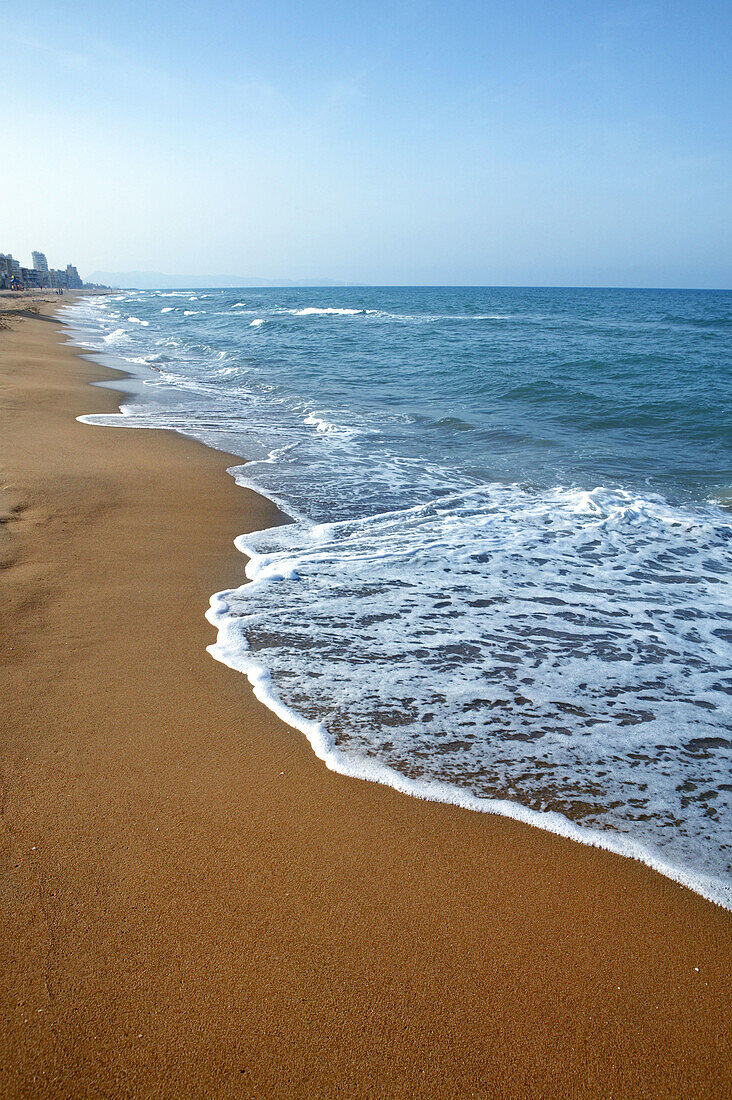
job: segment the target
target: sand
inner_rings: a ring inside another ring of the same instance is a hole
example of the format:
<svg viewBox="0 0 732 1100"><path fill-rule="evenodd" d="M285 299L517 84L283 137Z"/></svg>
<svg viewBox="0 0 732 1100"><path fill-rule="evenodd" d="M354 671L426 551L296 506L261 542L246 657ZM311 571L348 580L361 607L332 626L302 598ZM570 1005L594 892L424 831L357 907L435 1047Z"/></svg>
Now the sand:
<svg viewBox="0 0 732 1100"><path fill-rule="evenodd" d="M244 677L213 661L204 649L215 637L204 616L211 592L243 582L245 561L231 544L235 535L279 519L270 503L237 487L224 472L231 459L172 433L94 428L74 421L79 413L114 410L115 394L86 384L111 373L73 352L53 319L14 317L0 336L0 468L4 488L0 548L2 859L0 990L0 1094L4 1097L721 1097L730 1094L730 914L639 864L514 822L411 799L386 788L331 774L314 758L305 740L255 701Z"/></svg>

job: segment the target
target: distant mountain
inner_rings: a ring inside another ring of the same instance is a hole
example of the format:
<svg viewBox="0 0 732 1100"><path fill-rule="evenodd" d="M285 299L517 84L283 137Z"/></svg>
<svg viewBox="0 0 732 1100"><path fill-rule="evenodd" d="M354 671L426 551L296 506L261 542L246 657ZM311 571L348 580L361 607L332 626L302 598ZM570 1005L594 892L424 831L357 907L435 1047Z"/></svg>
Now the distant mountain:
<svg viewBox="0 0 732 1100"><path fill-rule="evenodd" d="M251 277L243 277L226 275L214 276L191 275L187 276L172 276L157 272L141 271L122 272L94 271L85 281L121 288L144 289L169 289L251 287L331 287L353 285L341 281L323 278L319 279L294 280L280 279L274 280Z"/></svg>

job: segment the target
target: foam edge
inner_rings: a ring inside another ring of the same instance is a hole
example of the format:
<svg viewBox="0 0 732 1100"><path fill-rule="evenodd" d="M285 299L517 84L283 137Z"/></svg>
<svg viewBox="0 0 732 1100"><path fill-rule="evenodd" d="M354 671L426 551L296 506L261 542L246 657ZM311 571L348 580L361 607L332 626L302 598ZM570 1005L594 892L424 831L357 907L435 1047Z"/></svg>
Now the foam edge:
<svg viewBox="0 0 732 1100"><path fill-rule="evenodd" d="M218 631L217 641L206 647L209 654L221 664L246 675L256 698L287 725L305 735L315 755L334 773L356 779L383 784L411 797L455 806L463 809L500 816L550 832L565 839L635 860L726 910L732 911L732 885L711 876L692 872L669 863L651 849L628 837L578 825L555 811L537 811L507 800L481 798L447 782L411 780L386 764L338 750L324 723L309 720L280 700L273 688L270 672L246 657L247 650L239 635L234 639L236 619L229 615L228 590L212 595L206 618Z"/></svg>

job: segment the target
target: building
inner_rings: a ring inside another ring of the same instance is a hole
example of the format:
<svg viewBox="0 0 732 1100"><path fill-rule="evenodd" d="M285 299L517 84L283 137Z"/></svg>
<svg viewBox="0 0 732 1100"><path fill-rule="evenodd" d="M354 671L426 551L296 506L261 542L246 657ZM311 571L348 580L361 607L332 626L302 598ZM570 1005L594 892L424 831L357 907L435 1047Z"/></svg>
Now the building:
<svg viewBox="0 0 732 1100"><path fill-rule="evenodd" d="M21 267L20 263L13 259L12 255L0 253L0 289L51 289L61 291L68 289L73 290L84 290L84 284L75 265L69 264L64 269L50 269L45 254L39 251L32 251L32 268Z"/></svg>
<svg viewBox="0 0 732 1100"><path fill-rule="evenodd" d="M33 271L37 273L38 277L38 281L31 284L26 281L25 286L31 285L41 287L46 287L51 285L47 260L44 253L37 251L33 251L32 254Z"/></svg>
<svg viewBox="0 0 732 1100"><path fill-rule="evenodd" d="M78 273L77 268L73 265L69 264L66 268L66 285L68 289L82 289L83 285L82 281Z"/></svg>
<svg viewBox="0 0 732 1100"><path fill-rule="evenodd" d="M20 271L20 280L23 289L35 289L42 288L49 285L49 277L47 273L44 273L34 268L30 269L21 266Z"/></svg>
<svg viewBox="0 0 732 1100"><path fill-rule="evenodd" d="M19 261L14 260L11 254L4 254L0 253L0 289L8 289L12 288L13 280L20 280L20 266Z"/></svg>

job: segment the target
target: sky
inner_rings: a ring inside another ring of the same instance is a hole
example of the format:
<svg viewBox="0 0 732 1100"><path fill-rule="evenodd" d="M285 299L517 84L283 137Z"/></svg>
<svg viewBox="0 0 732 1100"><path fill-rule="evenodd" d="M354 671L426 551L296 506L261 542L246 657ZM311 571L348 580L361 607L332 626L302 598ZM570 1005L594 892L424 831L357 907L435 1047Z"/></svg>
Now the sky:
<svg viewBox="0 0 732 1100"><path fill-rule="evenodd" d="M52 267L75 263L81 272L147 270L186 275L338 280L369 284L732 287L730 156L732 6L728 2L491 0L369 0L256 0L36 1L28 4L0 0L3 93L0 100L3 195L0 211L0 248L29 264L31 248L45 251Z"/></svg>

